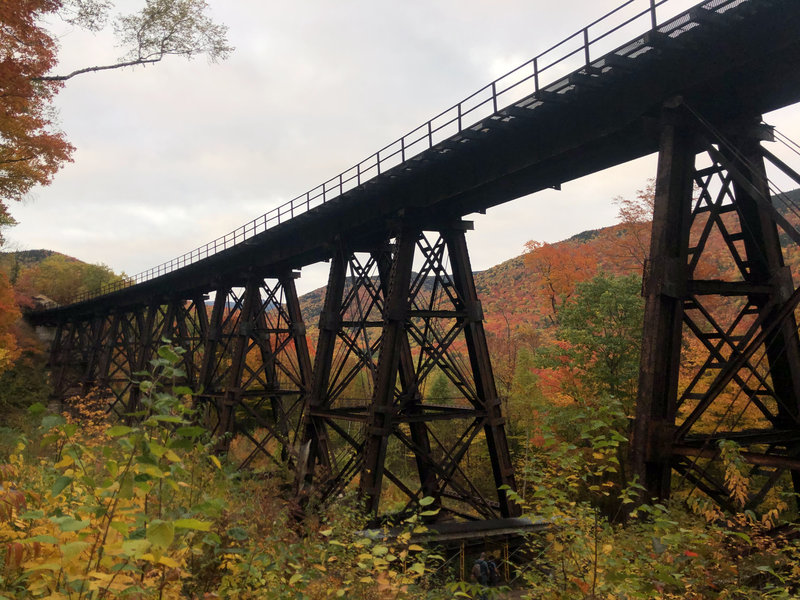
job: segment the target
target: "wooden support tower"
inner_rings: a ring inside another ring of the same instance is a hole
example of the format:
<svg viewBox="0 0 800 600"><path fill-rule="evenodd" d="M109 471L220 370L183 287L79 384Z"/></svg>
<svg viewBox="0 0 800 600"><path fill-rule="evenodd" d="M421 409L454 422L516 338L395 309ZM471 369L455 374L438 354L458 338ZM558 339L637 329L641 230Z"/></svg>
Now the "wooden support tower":
<svg viewBox="0 0 800 600"><path fill-rule="evenodd" d="M684 104L664 109L650 256L645 274L644 291L646 304L638 402L632 449L633 468L651 498L667 499L676 486L701 490L727 509L754 509L760 506L781 481L785 489L800 491L800 346L795 315L800 294L784 261L781 234L792 246L800 242L800 234L771 200L764 160L772 156L759 145L766 132L758 119L740 121L720 131ZM744 462L749 463L752 488L744 506L735 506L724 483L723 440L737 442ZM713 272L722 271L722 279L709 279L713 260Z"/></svg>
<svg viewBox="0 0 800 600"><path fill-rule="evenodd" d="M403 498L406 511L416 508L421 497L431 496L442 513L474 518L518 515L518 508L506 498L505 489L514 489L514 477L482 323L482 314L476 294L464 236L464 221L430 227L406 218L391 239L357 250L341 247L331 262L328 290L320 320L320 331L312 388L304 418L303 463L298 471L298 490L302 500L315 493L319 502L332 502L353 482L371 515L380 515L382 497ZM430 401L425 398L424 387L434 373L444 374L455 391L452 398ZM481 468L469 465L478 434L484 432L492 478L476 477ZM466 364L453 347L462 344L469 358Z"/></svg>

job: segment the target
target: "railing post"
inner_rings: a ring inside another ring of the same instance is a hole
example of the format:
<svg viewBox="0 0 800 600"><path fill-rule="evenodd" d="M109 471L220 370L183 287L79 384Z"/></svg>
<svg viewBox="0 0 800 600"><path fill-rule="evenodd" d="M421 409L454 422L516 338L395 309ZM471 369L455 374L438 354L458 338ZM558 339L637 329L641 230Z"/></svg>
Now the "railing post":
<svg viewBox="0 0 800 600"><path fill-rule="evenodd" d="M585 59L585 64L588 66L590 63L590 57L589 40L588 27L583 28L584 49Z"/></svg>
<svg viewBox="0 0 800 600"><path fill-rule="evenodd" d="M433 144L432 135L432 121L429 120L427 123L428 135L429 144L429 148L432 148Z"/></svg>
<svg viewBox="0 0 800 600"><path fill-rule="evenodd" d="M538 62L538 58L534 56L533 62L534 74L535 92L539 92L539 79Z"/></svg>
<svg viewBox="0 0 800 600"><path fill-rule="evenodd" d="M491 85L492 92L493 108L493 113L497 113L498 109L498 105L496 87L496 81L493 81Z"/></svg>
<svg viewBox="0 0 800 600"><path fill-rule="evenodd" d="M650 7L651 21L652 29L656 29L657 25L658 25L657 21L656 8L656 0L650 0Z"/></svg>

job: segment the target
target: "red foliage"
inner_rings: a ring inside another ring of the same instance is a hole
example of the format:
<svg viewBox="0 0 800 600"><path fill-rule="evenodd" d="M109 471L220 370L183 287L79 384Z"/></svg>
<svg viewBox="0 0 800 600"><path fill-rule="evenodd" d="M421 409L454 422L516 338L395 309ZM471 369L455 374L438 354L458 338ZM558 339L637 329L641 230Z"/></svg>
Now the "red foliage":
<svg viewBox="0 0 800 600"><path fill-rule="evenodd" d="M597 259L595 255L586 252L582 249L570 244L549 244L530 240L526 245L528 252L524 255L526 264L535 282L536 290L541 300L545 302L544 314L551 323L557 323L559 310L572 294L576 284L592 277L597 272Z"/></svg>
<svg viewBox="0 0 800 600"><path fill-rule="evenodd" d="M39 80L56 64L57 42L38 24L41 18L58 10L61 5L60 0L15 0L0 2L0 136L3 140L0 150L0 198L19 200L35 185L47 185L65 161L69 161L73 148L66 140L62 132L55 130L49 111L51 102L61 84Z"/></svg>
<svg viewBox="0 0 800 600"><path fill-rule="evenodd" d="M0 371L2 371L10 366L18 357L20 353L19 345L15 333L15 327L21 315L16 302L14 291L7 278L4 274L0 273Z"/></svg>

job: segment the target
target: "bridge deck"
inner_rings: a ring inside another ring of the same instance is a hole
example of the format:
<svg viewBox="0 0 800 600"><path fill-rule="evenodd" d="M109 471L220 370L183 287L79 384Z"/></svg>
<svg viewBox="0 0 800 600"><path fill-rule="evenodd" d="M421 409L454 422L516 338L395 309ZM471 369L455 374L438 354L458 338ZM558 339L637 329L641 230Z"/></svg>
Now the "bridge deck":
<svg viewBox="0 0 800 600"><path fill-rule="evenodd" d="M61 318L77 318L109 309L135 305L158 296L182 297L211 289L221 281L237 283L252 273L266 276L330 258L338 240L346 240L350 248L386 238L387 224L401 215L413 213L430 223L467 215L657 151L657 124L662 104L677 95L708 120L721 126L743 114L755 116L800 101L800 3L795 0L709 0L556 81L323 204L214 255L151 280L91 299L28 316L34 324L49 324Z"/></svg>

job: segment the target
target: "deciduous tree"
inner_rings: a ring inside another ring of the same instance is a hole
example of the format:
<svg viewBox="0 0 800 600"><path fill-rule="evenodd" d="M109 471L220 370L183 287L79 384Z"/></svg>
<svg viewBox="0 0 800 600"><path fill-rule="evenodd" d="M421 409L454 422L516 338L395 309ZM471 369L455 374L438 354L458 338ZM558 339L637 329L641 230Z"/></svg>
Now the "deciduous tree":
<svg viewBox="0 0 800 600"><path fill-rule="evenodd" d="M28 295L43 294L58 303L69 303L76 295L86 292L93 292L99 290L102 286L120 279L108 266L101 264L88 264L57 254L45 258L41 263L22 272L18 280L17 287L19 291Z"/></svg>
<svg viewBox="0 0 800 600"><path fill-rule="evenodd" d="M631 199L619 196L614 199L614 203L619 207L617 216L620 226L606 230L604 237L604 247L605 253L616 269L641 273L649 253L651 226L655 193L655 180L649 180L645 188L638 190L635 198Z"/></svg>
<svg viewBox="0 0 800 600"><path fill-rule="evenodd" d="M12 365L19 355L19 349L16 337L13 332L13 328L16 322L20 318L20 313L15 301L14 291L7 278L4 274L0 273L0 373L4 371Z"/></svg>
<svg viewBox="0 0 800 600"><path fill-rule="evenodd" d="M524 256L525 264L531 271L539 292L545 301L545 318L552 325L557 325L560 319L559 314L562 306L574 292L576 284L589 278L596 272L597 265L596 258L578 248L564 243L552 244L530 240L526 245L527 252Z"/></svg>
<svg viewBox="0 0 800 600"><path fill-rule="evenodd" d="M115 17L113 27L124 54L112 64L83 67L64 74L53 74L58 62L58 42L44 22L48 19L60 18L71 24L96 31L105 27L115 4L110 0L4 0L0 5L0 208L11 200L19 200L37 185L47 185L65 162L70 161L73 148L58 128L52 103L63 82L82 73L155 63L172 54L189 58L203 53L212 61L226 58L233 48L227 43L225 26L213 22L207 15L207 3L203 0L146 0L140 11Z"/></svg>
<svg viewBox="0 0 800 600"><path fill-rule="evenodd" d="M545 366L567 367L572 371L573 379L567 378L564 382L571 386L569 394L593 398L607 394L620 399L627 410L631 409L635 397L638 374L643 313L643 302L640 295L641 280L635 276L616 277L612 275L600 274L590 280L577 284L575 297L561 310L561 321L557 335L562 344L558 351L550 354L539 353Z"/></svg>
<svg viewBox="0 0 800 600"><path fill-rule="evenodd" d="M216 23L206 15L208 4L203 0L145 0L145 5L140 11L116 17L113 26L119 44L125 49L125 53L116 61L109 64L83 67L64 74L46 75L40 79L48 81L64 81L85 73L157 63L167 56L181 56L188 59L203 54L212 62L226 58L234 48L228 43L226 26ZM92 30L102 29L108 21L113 4L110 0L63 0L61 13L67 21Z"/></svg>
<svg viewBox="0 0 800 600"><path fill-rule="evenodd" d="M57 64L55 39L40 25L41 18L56 11L60 8L60 0L10 0L0 3L0 212L7 214L5 203L10 200L20 200L34 185L48 185L53 176L70 157L73 148L55 125L51 105L52 99L60 87L60 83L40 80Z"/></svg>

